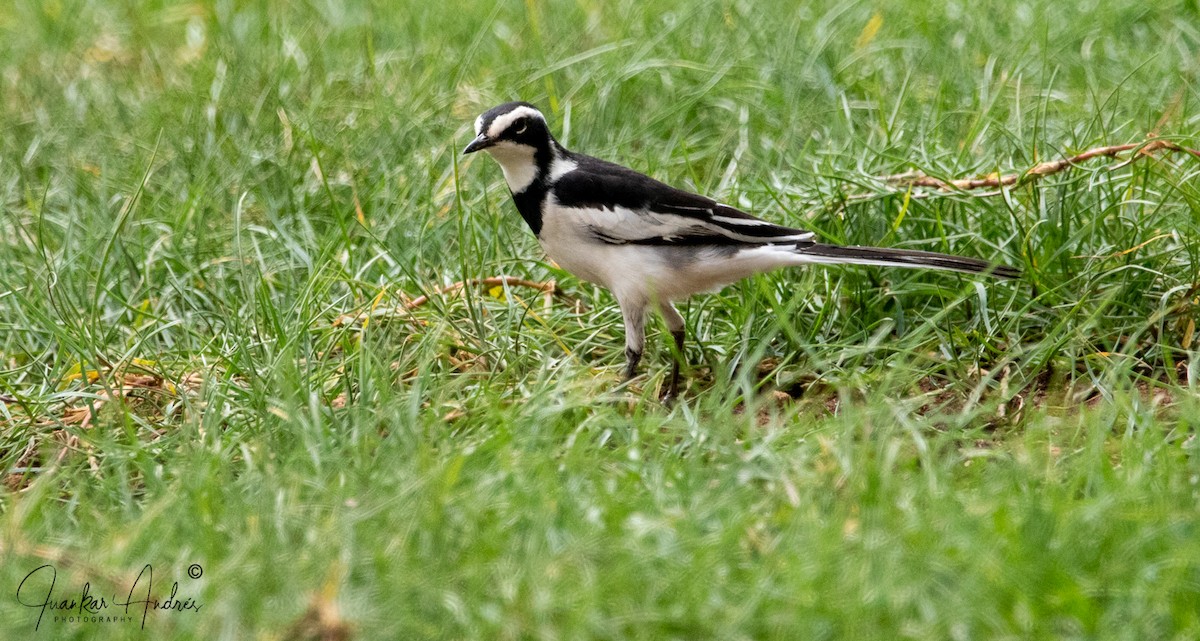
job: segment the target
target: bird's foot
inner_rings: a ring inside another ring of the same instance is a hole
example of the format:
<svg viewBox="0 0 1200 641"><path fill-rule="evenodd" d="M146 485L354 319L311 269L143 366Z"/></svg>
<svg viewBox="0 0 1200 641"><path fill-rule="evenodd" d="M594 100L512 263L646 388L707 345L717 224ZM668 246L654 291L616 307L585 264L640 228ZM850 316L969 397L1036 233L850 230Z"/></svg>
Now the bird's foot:
<svg viewBox="0 0 1200 641"><path fill-rule="evenodd" d="M659 399L663 406L669 409L673 407L678 398L678 390L668 387L660 395Z"/></svg>
<svg viewBox="0 0 1200 641"><path fill-rule="evenodd" d="M642 356L642 352L627 348L625 352L626 358L626 366L624 372L623 380L627 383L631 380L636 377L638 365Z"/></svg>
<svg viewBox="0 0 1200 641"><path fill-rule="evenodd" d="M673 406L679 395L680 391L680 383L681 379L679 362L677 360L673 365L667 384L660 395L660 401L665 406L669 408Z"/></svg>

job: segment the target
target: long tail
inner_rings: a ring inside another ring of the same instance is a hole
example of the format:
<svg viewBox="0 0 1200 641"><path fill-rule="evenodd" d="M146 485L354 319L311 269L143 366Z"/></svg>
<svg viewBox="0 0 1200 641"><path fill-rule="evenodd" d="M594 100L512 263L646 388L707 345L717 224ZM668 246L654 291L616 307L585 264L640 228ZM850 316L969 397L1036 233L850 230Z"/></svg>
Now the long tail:
<svg viewBox="0 0 1200 641"><path fill-rule="evenodd" d="M807 262L831 264L851 264L914 268L928 268L976 274L983 274L1001 278L1014 279L1020 278L1021 273L1019 269L982 260L924 251L858 246L843 246L814 243L810 244L797 244L796 252L805 258Z"/></svg>

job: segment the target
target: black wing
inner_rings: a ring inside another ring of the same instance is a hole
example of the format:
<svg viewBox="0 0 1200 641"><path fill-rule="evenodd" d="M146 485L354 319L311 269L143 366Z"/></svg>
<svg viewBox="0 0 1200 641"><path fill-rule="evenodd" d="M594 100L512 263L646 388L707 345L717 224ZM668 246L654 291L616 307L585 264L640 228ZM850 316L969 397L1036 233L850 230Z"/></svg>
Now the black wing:
<svg viewBox="0 0 1200 641"><path fill-rule="evenodd" d="M708 198L672 187L625 167L575 153L571 159L578 167L561 176L552 187L559 205L578 209L597 238L610 243L681 245L692 244L749 245L811 241L814 235L810 232L774 224Z"/></svg>

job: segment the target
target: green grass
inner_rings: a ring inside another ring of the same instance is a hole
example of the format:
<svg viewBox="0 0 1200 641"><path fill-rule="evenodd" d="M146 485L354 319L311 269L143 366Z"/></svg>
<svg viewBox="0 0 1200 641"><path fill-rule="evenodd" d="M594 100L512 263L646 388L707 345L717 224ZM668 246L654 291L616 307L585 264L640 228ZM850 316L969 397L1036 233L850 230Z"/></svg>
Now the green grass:
<svg viewBox="0 0 1200 641"><path fill-rule="evenodd" d="M945 179L1014 171L1094 146L1141 141L1149 134L1200 147L1200 3L1180 2L738 2L370 3L251 1L15 0L0 8L0 396L0 558L0 629L32 638L356 639L1194 639L1200 637L1200 335L1200 161L1175 153L1124 164L1105 159L992 196L919 192L914 199L871 178L916 169ZM686 305L692 378L683 402L668 410L654 401L670 355L660 323L652 326L643 379L619 389L623 331L612 296L549 265L514 210L492 161L458 156L479 111L516 97L540 104L567 146L617 161L836 241L948 251L1019 265L1027 276L1015 285L904 269L820 268L769 273ZM153 595L196 598L200 611L158 612L139 623L43 623L14 597L22 578L44 562L57 567L56 598L125 595L141 567L154 565ZM434 298L409 316L379 313L452 282L502 274L557 282L581 307L521 287Z"/></svg>

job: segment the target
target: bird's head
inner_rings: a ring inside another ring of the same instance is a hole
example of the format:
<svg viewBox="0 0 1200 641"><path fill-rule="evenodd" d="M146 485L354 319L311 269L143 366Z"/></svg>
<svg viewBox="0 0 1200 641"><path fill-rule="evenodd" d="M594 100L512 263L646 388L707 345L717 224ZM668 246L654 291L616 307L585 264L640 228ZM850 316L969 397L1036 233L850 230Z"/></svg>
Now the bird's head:
<svg viewBox="0 0 1200 641"><path fill-rule="evenodd" d="M464 154L485 150L502 162L506 159L532 158L535 152L549 147L554 143L543 114L532 105L524 102L510 102L492 108L478 117L475 122L475 139L463 150Z"/></svg>

